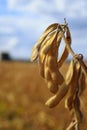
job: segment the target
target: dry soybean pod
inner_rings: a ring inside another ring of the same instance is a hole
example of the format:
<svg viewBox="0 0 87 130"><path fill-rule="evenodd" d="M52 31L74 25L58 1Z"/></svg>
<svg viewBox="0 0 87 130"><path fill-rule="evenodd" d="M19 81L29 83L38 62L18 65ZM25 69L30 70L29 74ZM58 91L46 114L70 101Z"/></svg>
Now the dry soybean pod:
<svg viewBox="0 0 87 130"><path fill-rule="evenodd" d="M70 130L72 128L76 130L78 130L79 126L80 121L81 123L82 118L82 114L80 110L80 106L79 93L79 79L81 72L81 67L78 61L77 60L74 68L74 73L71 84L72 86L74 86L69 88L70 91L67 100L68 100L67 103L67 107L70 111L72 115L73 116L72 121L66 130Z"/></svg>
<svg viewBox="0 0 87 130"><path fill-rule="evenodd" d="M65 81L67 85L70 85L71 82L74 74L74 61L72 59L69 65L67 73L65 77Z"/></svg>
<svg viewBox="0 0 87 130"><path fill-rule="evenodd" d="M62 99L66 94L68 91L70 82L71 82L73 74L73 68L72 70L73 66L73 61L71 61L69 68L66 75L66 79L60 87L56 95L55 95L49 99L46 103L47 106L50 107L55 107ZM71 70L71 71L70 72L70 70Z"/></svg>
<svg viewBox="0 0 87 130"><path fill-rule="evenodd" d="M86 77L82 69L81 72L79 82L79 87L80 85L79 90L80 88L79 92L79 95L81 95L85 89L87 84Z"/></svg>
<svg viewBox="0 0 87 130"><path fill-rule="evenodd" d="M57 36L57 31L53 32L49 37L47 37L43 43L43 45L41 47L40 51L40 55L47 55L49 50L50 50L50 47Z"/></svg>
<svg viewBox="0 0 87 130"><path fill-rule="evenodd" d="M56 92L57 94L58 88L58 84L53 81L54 80L49 80L47 83L48 88L50 91L51 92L55 94Z"/></svg>
<svg viewBox="0 0 87 130"><path fill-rule="evenodd" d="M33 61L37 59L38 57L38 53L43 42L46 38L48 34L56 29L58 25L58 23L53 23L55 24L50 25L43 33L36 43L32 50L31 59L31 61Z"/></svg>
<svg viewBox="0 0 87 130"><path fill-rule="evenodd" d="M60 37L59 33L57 33L56 38L54 40L50 48L50 50L48 54L48 66L51 74L52 80L58 83L59 84L61 84L63 81L64 80L62 75L61 74L58 69L57 63L58 49L58 45L57 47L58 42L60 42L60 39L63 37ZM58 40L57 36L58 38L59 36L59 41L56 40ZM59 44L60 44L61 43L59 43Z"/></svg>
<svg viewBox="0 0 87 130"><path fill-rule="evenodd" d="M87 67L83 60L82 59L78 59L84 72L87 77Z"/></svg>
<svg viewBox="0 0 87 130"><path fill-rule="evenodd" d="M61 29L61 34L65 43L67 48L69 52L69 54L70 52L73 57L75 54L71 47L68 43L68 39L66 39L62 28Z"/></svg>
<svg viewBox="0 0 87 130"><path fill-rule="evenodd" d="M68 56L69 53L67 48L65 44L65 47L62 53L62 55L61 55L59 60L58 61L58 67L60 68ZM71 44L71 35L69 29L70 28L67 28L66 33L66 37L65 37L68 42L67 42L70 46Z"/></svg>
<svg viewBox="0 0 87 130"><path fill-rule="evenodd" d="M44 75L44 70L45 68L44 67L45 57L42 63L41 60L40 55L39 58L38 63L39 65L39 72L42 77L45 78Z"/></svg>
<svg viewBox="0 0 87 130"><path fill-rule="evenodd" d="M57 83L56 83L52 80L50 71L48 65L47 60L48 62L47 58L48 56L47 54L45 61L45 66L44 70L45 74L44 75L46 76L44 76L49 90L53 93L56 93L58 89L58 87Z"/></svg>
<svg viewBox="0 0 87 130"><path fill-rule="evenodd" d="M40 48L41 45L48 35L50 33L56 29L58 25L58 23L53 23L55 24L52 24L49 26L47 28L43 33L38 40L35 45L36 47Z"/></svg>
<svg viewBox="0 0 87 130"><path fill-rule="evenodd" d="M43 43L43 47L42 45L39 53L39 62L38 60L40 68L40 73L43 78L44 76L44 71L45 67L44 64L46 56L49 50L52 43L55 38L56 34L56 32L52 33L50 40L49 38L46 38L44 42L45 42L45 46Z"/></svg>
<svg viewBox="0 0 87 130"><path fill-rule="evenodd" d="M52 108L59 104L60 102L66 94L68 90L69 86L65 84L65 82L63 82L63 85L62 83L61 88L59 88L58 92L56 93L58 94L56 94L49 99L45 104L49 107Z"/></svg>
<svg viewBox="0 0 87 130"><path fill-rule="evenodd" d="M75 98L73 102L74 115L78 123L81 123L82 121L82 113L80 109L80 100L78 94L78 92L76 92Z"/></svg>
<svg viewBox="0 0 87 130"><path fill-rule="evenodd" d="M56 47L52 48L53 46L56 46L57 43L56 43L57 42L57 35L58 35L58 32L56 32L56 35L52 43L52 45L51 45L52 47L51 46L49 51L48 54L46 55L46 59L45 59L45 77L48 87L51 92L56 93L58 89L58 84L56 83L56 81L54 81L54 79L52 78L52 73L54 72L50 70L50 65L49 64L51 64L54 69L56 67L54 66L54 61L56 62L55 59L57 55L56 55L56 53L53 55L52 50L51 49L54 49ZM57 67L54 73L55 74L57 70ZM56 63L56 64L58 64ZM56 48L57 49L57 48ZM56 51L55 52L56 52ZM57 82L58 82L58 81Z"/></svg>

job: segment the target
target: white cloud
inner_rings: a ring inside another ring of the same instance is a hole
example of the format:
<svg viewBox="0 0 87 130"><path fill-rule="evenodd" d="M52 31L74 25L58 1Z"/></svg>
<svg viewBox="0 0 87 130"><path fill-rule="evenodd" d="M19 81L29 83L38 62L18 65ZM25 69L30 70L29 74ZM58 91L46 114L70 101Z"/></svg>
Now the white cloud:
<svg viewBox="0 0 87 130"><path fill-rule="evenodd" d="M19 41L18 38L14 36L14 37L9 38L8 41L8 45L10 46L10 50L11 49L18 44Z"/></svg>
<svg viewBox="0 0 87 130"><path fill-rule="evenodd" d="M18 38L16 37L5 37L3 38L4 37L0 38L0 43L1 43L0 47L0 51L10 51L16 46L18 42Z"/></svg>
<svg viewBox="0 0 87 130"><path fill-rule="evenodd" d="M78 18L82 17L86 17L87 15L86 11L87 5L85 0L81 1L81 0L80 1L78 0L76 1L72 1L70 5L69 3L69 6L67 2L67 7L65 11L68 16L71 17Z"/></svg>
<svg viewBox="0 0 87 130"><path fill-rule="evenodd" d="M17 1L15 0L7 0L7 5L8 9L12 10L15 9L16 4L17 6Z"/></svg>
<svg viewBox="0 0 87 130"><path fill-rule="evenodd" d="M4 25L1 26L0 24L0 34L5 35L10 35L14 33L14 29L13 28L8 26L2 26Z"/></svg>
<svg viewBox="0 0 87 130"><path fill-rule="evenodd" d="M52 11L61 12L64 14L66 14L69 18L69 16L76 17L76 16L78 17L82 16L83 17L87 16L86 9L87 7L86 0L80 1L82 0L76 0L78 1L74 0L73 1L69 0L62 0L58 1L58 0L51 1L47 2L49 1L39 0L38 1L36 0L31 1L33 0L7 0L8 5L8 9L18 11L24 13L24 12L29 13L33 13L31 14L38 13L40 14L41 9L42 10L45 12L46 10L46 12L50 12L51 13ZM47 15L46 13L45 15Z"/></svg>
<svg viewBox="0 0 87 130"><path fill-rule="evenodd" d="M62 0L58 1L59 0L54 0L55 4L54 9L55 7L57 11L61 12L65 11L66 5L66 0Z"/></svg>
<svg viewBox="0 0 87 130"><path fill-rule="evenodd" d="M32 1L30 5L30 0L7 0L7 6L9 10L13 10L22 12L31 10L32 5ZM34 3L34 2L33 1L33 3ZM38 3L38 2L37 1L37 3Z"/></svg>

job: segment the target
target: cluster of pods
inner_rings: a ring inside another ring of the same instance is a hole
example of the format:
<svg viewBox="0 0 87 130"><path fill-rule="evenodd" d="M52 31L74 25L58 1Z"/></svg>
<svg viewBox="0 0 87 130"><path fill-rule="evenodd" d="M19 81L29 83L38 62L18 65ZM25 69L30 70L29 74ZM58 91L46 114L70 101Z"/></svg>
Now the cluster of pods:
<svg viewBox="0 0 87 130"><path fill-rule="evenodd" d="M70 112L72 116L73 114L72 121L69 126L66 130L70 130L73 127L77 130L79 129L79 124L82 120L82 113L80 109L80 96L83 92L86 86L87 82L87 67L83 60L83 55L81 54L75 54L71 47L71 41L72 43L70 31L68 25L65 20L65 23L63 24L56 23L52 24L49 26L47 28L43 33L39 39L36 43L32 50L31 60L33 61L38 60L39 66L40 74L46 82L49 90L51 92L54 94L51 98L47 100L46 105L51 108L55 107L56 105L60 103L60 102L65 96L66 94L65 104L65 108L67 108ZM67 58L70 52L71 56L72 54L72 58L66 74L64 77L62 73L61 73L60 69L64 63ZM62 40L64 41L65 45L64 49L60 57L60 59L58 55L60 44L62 44Z"/></svg>

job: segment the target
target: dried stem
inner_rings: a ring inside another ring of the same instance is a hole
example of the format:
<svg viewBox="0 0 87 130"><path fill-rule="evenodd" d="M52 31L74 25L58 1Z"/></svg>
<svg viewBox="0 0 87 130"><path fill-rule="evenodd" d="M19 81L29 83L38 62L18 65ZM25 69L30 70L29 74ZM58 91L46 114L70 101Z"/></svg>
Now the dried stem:
<svg viewBox="0 0 87 130"><path fill-rule="evenodd" d="M63 38L68 50L74 58L76 58L80 63L82 67L82 68L86 74L87 76L87 67L83 61L83 59L79 56L83 54L78 55L80 54L75 54L75 53L72 49L70 45L69 45L67 40L64 35L63 30L62 33Z"/></svg>
<svg viewBox="0 0 87 130"><path fill-rule="evenodd" d="M69 126L68 126L66 130L71 130L71 128L75 127L75 130L79 130L78 129L77 121L72 121Z"/></svg>

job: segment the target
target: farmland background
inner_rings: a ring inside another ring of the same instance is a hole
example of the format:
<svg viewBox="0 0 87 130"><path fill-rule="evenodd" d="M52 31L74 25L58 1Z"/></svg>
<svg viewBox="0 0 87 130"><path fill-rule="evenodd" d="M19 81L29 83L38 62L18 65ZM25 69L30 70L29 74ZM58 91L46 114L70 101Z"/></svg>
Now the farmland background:
<svg viewBox="0 0 87 130"><path fill-rule="evenodd" d="M44 80L40 77L39 73L39 69L37 63L21 62L11 61L13 62L7 61L3 61L1 62L0 63L0 130L66 130L63 128L67 127L70 121L70 116L68 110L67 111L64 107L64 100L56 107L52 109L47 108L45 105L44 105L48 98L52 95L47 88L47 87ZM83 118L83 122L81 125L81 129L83 130L87 130L87 88L86 88L81 98L81 109L83 113L84 117ZM62 73L65 74L67 70L68 64L68 62L64 64L62 69L61 70Z"/></svg>

